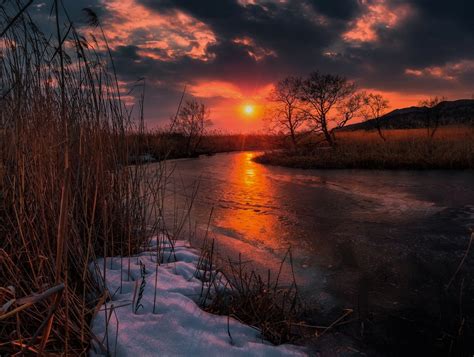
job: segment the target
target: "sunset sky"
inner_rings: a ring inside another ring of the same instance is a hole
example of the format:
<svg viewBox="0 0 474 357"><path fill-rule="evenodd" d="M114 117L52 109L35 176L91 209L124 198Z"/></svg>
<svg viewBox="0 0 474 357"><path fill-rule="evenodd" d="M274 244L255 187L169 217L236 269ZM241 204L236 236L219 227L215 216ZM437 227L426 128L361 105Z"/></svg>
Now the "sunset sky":
<svg viewBox="0 0 474 357"><path fill-rule="evenodd" d="M141 77L145 77L147 85L145 114L148 127L164 123L175 112L183 87L187 86L188 98L193 96L210 106L215 128L230 131L251 131L262 129L260 117L265 98L275 81L289 75L305 75L312 71L341 74L357 82L360 88L382 93L390 100L391 108L415 105L425 96L444 95L450 99L471 98L474 91L474 20L474 1L462 0L269 0L65 0L72 18L79 26L85 26L82 8L91 7L99 14L113 51L120 80L124 90ZM49 15L50 3L36 2L32 11L45 18Z"/></svg>

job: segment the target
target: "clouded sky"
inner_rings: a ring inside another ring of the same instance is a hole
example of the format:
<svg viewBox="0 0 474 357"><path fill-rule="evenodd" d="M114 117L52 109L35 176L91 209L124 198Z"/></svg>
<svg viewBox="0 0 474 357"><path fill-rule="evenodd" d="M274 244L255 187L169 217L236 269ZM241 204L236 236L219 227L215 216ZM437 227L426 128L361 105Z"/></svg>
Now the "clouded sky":
<svg viewBox="0 0 474 357"><path fill-rule="evenodd" d="M360 88L383 93L390 99L392 109L417 104L421 98L432 95L444 95L451 99L470 98L474 92L474 1L470 0L182 0L64 0L75 21L81 21L83 7L91 7L98 12L112 47L118 73L124 86L141 77L146 77L147 84L145 116L149 127L164 122L175 112L183 87L187 85L188 97L193 96L209 105L216 128L232 131L247 131L260 128L259 120L245 120L241 112L244 103L262 104L273 82L288 75L305 75L314 70L344 75L357 82ZM49 11L49 4L36 3L36 11Z"/></svg>

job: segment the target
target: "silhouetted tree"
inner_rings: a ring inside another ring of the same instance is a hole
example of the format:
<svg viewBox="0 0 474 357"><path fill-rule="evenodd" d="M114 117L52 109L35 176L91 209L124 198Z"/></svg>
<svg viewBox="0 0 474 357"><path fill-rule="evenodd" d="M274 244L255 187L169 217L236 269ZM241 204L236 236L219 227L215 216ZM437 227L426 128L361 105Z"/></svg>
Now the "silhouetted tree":
<svg viewBox="0 0 474 357"><path fill-rule="evenodd" d="M366 122L367 121L371 121L372 124L376 129L379 135L384 142L386 139L382 131L380 120L381 116L385 113L385 110L389 108L389 101L379 94L368 93L370 94L363 93L363 105L362 114Z"/></svg>
<svg viewBox="0 0 474 357"><path fill-rule="evenodd" d="M185 148L187 155L195 154L201 142L202 137L208 127L212 125L212 121L209 119L210 111L204 104L194 100L186 102L181 108L177 116L172 119L171 127L174 133L180 134L184 136L186 141Z"/></svg>
<svg viewBox="0 0 474 357"><path fill-rule="evenodd" d="M440 97L436 96L435 97L431 97L427 99L420 101L419 105L424 108L425 118L425 123L427 130L427 134L429 138L433 138L439 126L440 118L441 120L442 111L441 102L448 100L445 96Z"/></svg>
<svg viewBox="0 0 474 357"><path fill-rule="evenodd" d="M362 103L362 99L361 95L356 93L356 85L340 75L322 74L318 72L313 72L307 79L303 81L301 88L300 98L306 105L306 111L313 126L313 130L321 132L324 136L325 140L332 146L336 145L334 131L345 126L356 114L360 110Z"/></svg>
<svg viewBox="0 0 474 357"><path fill-rule="evenodd" d="M267 111L266 118L272 127L285 135L290 138L293 150L297 150L299 141L301 137L300 129L306 124L307 115L303 108L303 104L300 98L302 79L298 77L287 77L277 83L275 87L270 93L267 99L271 104Z"/></svg>

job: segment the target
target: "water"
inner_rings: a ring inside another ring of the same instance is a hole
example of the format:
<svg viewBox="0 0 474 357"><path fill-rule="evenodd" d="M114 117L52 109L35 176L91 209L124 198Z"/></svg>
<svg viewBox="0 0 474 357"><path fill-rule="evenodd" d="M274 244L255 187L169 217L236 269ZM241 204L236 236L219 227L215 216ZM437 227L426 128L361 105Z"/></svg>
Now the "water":
<svg viewBox="0 0 474 357"><path fill-rule="evenodd" d="M437 303L434 297L441 286L449 281L468 244L468 226L474 224L474 173L470 171L402 171L340 170L303 170L266 166L253 162L254 152L238 152L194 159L173 161L175 185L189 188L199 180L199 188L192 212L192 216L200 230L205 230L213 206L210 228L211 235L216 238L222 254L236 259L238 252L260 270L270 269L275 271L288 248L292 249L296 279L306 299L323 312L330 312L344 307L351 308L360 305L361 295L371 311L391 311L402 314L409 307L421 306L426 311L433 312ZM472 266L472 259L468 259L466 267ZM290 280L289 269L284 279Z"/></svg>

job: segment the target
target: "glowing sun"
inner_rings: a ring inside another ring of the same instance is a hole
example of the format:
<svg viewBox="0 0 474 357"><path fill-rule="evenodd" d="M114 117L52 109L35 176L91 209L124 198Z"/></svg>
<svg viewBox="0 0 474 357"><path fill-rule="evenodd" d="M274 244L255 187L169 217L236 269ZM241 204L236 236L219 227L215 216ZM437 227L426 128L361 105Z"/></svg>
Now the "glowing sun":
<svg viewBox="0 0 474 357"><path fill-rule="evenodd" d="M243 106L243 113L247 116L252 116L255 112L255 108L254 106L250 104L247 104Z"/></svg>

